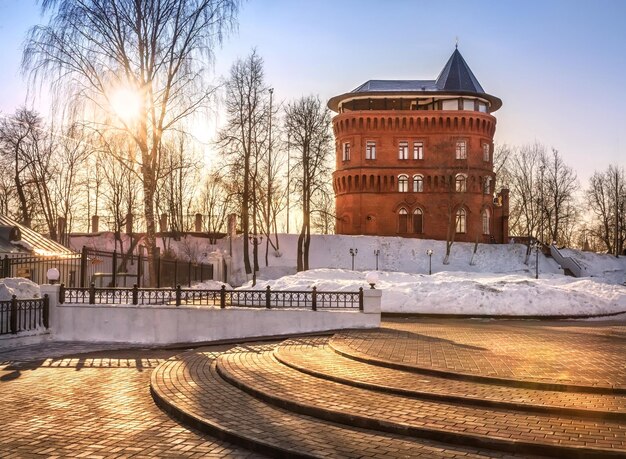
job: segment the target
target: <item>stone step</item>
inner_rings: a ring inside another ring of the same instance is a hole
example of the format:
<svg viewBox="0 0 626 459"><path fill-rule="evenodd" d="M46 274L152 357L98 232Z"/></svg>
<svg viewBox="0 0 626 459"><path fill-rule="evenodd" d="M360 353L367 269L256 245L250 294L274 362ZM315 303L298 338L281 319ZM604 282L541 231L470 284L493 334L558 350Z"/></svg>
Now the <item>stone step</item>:
<svg viewBox="0 0 626 459"><path fill-rule="evenodd" d="M270 351L257 353L251 352L220 355L217 360L217 368L220 375L232 384L263 400L281 407L318 418L374 430L423 438L436 439L449 443L468 445L528 454L539 454L560 457L626 457L626 424L613 421L586 421L578 418L500 409L491 409L410 398L353 387L305 374L278 362Z"/></svg>
<svg viewBox="0 0 626 459"><path fill-rule="evenodd" d="M160 364L151 374L151 392L156 403L172 416L195 428L256 451L275 457L304 458L392 458L401 457L442 458L497 458L518 456L481 448L451 445L440 442L351 427L290 412L264 403L224 381L216 371L215 355L211 353L189 352ZM260 352L251 349L251 353Z"/></svg>
<svg viewBox="0 0 626 459"><path fill-rule="evenodd" d="M545 356L556 368L551 368L551 372L542 373L540 369L535 368L535 374L509 370L522 368L539 366L535 355L527 366L525 360L514 361L515 357L505 353L501 355L494 354L491 350L467 345L444 339L387 329L379 329L371 332L350 331L337 333L329 340L329 345L336 352L345 357L370 364L398 370L414 372L420 374L489 384L540 390L618 395L626 395L626 385L607 381L596 368L595 362L581 362L583 358L594 358L583 353L574 354L576 361L568 361L566 356L562 355L564 343L553 349L554 343L540 343L540 349L528 347ZM618 369L623 368L622 348L613 344L611 351L611 362L602 362L604 372L607 365ZM510 343L523 339L518 335L510 339L502 335ZM623 380L624 370L616 371L616 379ZM426 346L421 353L418 347L419 345ZM559 372L567 373L565 378Z"/></svg>
<svg viewBox="0 0 626 459"><path fill-rule="evenodd" d="M275 348L274 355L282 363L310 375L362 388L419 398L466 404L585 417L607 419L626 419L626 396L620 395L590 394L522 388L453 379L431 375L427 376L370 364L344 357L333 350L328 344L329 337L289 339Z"/></svg>

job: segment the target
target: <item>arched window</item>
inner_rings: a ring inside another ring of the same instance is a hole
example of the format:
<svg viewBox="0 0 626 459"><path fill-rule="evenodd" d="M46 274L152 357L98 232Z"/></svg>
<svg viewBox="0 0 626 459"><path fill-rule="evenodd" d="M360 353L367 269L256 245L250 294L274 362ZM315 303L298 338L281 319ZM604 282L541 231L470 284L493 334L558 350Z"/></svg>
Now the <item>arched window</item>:
<svg viewBox="0 0 626 459"><path fill-rule="evenodd" d="M466 231L466 212L464 208L459 208L456 212L456 233L465 233Z"/></svg>
<svg viewBox="0 0 626 459"><path fill-rule="evenodd" d="M414 175L413 178L413 192L423 192L423 176L421 175Z"/></svg>
<svg viewBox="0 0 626 459"><path fill-rule="evenodd" d="M404 174L398 176L398 191L401 192L408 192L408 176Z"/></svg>
<svg viewBox="0 0 626 459"><path fill-rule="evenodd" d="M488 235L490 234L490 213L489 209L484 209L482 213L482 220L483 234Z"/></svg>
<svg viewBox="0 0 626 459"><path fill-rule="evenodd" d="M467 190L467 180L466 176L462 174L458 174L457 176L456 174L455 184L455 188L456 192L466 192Z"/></svg>
<svg viewBox="0 0 626 459"><path fill-rule="evenodd" d="M418 234L423 232L423 213L421 209L418 208L414 210L413 215L413 232Z"/></svg>
<svg viewBox="0 0 626 459"><path fill-rule="evenodd" d="M402 207L399 211L399 233L407 233L408 231L408 213L406 209Z"/></svg>

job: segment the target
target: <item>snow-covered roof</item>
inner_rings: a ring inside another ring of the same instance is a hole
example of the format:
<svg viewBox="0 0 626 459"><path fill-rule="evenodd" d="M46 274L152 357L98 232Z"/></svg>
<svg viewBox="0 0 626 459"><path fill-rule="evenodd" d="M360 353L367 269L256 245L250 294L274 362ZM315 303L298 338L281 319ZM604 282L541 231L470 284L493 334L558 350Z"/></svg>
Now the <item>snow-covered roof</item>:
<svg viewBox="0 0 626 459"><path fill-rule="evenodd" d="M9 254L30 253L42 255L66 255L76 253L66 247L46 237L6 216L0 214L0 254ZM19 239L14 238L17 232Z"/></svg>

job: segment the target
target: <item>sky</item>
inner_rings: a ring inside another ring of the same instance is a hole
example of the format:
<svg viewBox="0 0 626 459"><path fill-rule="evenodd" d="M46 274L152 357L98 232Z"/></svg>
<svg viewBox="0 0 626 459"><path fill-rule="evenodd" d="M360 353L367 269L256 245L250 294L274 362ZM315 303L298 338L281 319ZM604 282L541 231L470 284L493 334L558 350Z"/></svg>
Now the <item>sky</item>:
<svg viewBox="0 0 626 459"><path fill-rule="evenodd" d="M603 170L610 164L626 165L626 26L626 1L616 0L472 1L332 0L250 0L241 4L237 31L227 36L221 48L217 49L212 78L217 81L227 75L231 64L255 48L264 60L267 81L274 89L275 101L285 102L304 95L314 94L325 100L353 89L369 79L435 79L453 51L457 38L460 51L485 91L502 99L503 107L494 114L498 120L495 143L517 146L537 141L559 150L568 164L575 169L584 188L593 170ZM42 20L37 2L26 0L0 0L0 54L3 64L0 74L0 113L9 114L25 102L28 89L20 73L21 49L28 29ZM202 129L203 140L211 139L215 123L215 119ZM34 102L36 108L46 114L45 98Z"/></svg>

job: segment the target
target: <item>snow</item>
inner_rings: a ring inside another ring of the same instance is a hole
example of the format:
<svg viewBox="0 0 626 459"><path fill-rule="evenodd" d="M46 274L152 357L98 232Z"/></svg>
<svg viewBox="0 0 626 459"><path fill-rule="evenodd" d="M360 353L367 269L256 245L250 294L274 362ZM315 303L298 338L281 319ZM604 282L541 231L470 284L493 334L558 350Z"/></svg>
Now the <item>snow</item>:
<svg viewBox="0 0 626 459"><path fill-rule="evenodd" d="M0 281L0 301L10 300L14 294L19 298L30 299L35 298L39 298L41 294L39 285L25 278L2 278Z"/></svg>
<svg viewBox="0 0 626 459"><path fill-rule="evenodd" d="M312 235L309 271L296 273L296 254L297 234L282 234L279 240L279 254L270 246L268 254L269 266L265 267L265 237L259 245L259 266L256 289L263 289L269 284L273 290L308 290L315 286L320 290L343 291L369 287L365 281L365 274L376 267L375 249L380 251L378 263L381 278L375 288L383 289L382 312L490 315L558 315L568 316L609 314L626 311L626 258L567 249L560 250L563 255L573 257L586 268L591 277L585 278L566 277L554 259L539 254L539 279L535 279L535 252L526 260L526 246L519 244L479 244L474 255L474 244L455 242L452 248L449 264L444 265L445 241L369 236ZM192 255L203 261L213 252L228 253L230 244L226 238L211 246L208 239L189 236L185 240L168 242L169 248L183 258ZM251 275L245 275L242 262L243 238L239 236L232 241L233 256L230 283L243 289L251 288ZM80 249L80 242L99 249L113 250L113 238L110 232L98 237L81 237L72 241L74 248ZM210 281L195 288L219 289L223 283ZM351 270L350 248L359 250L355 258L355 271ZM429 273L428 249L433 250L431 276Z"/></svg>

